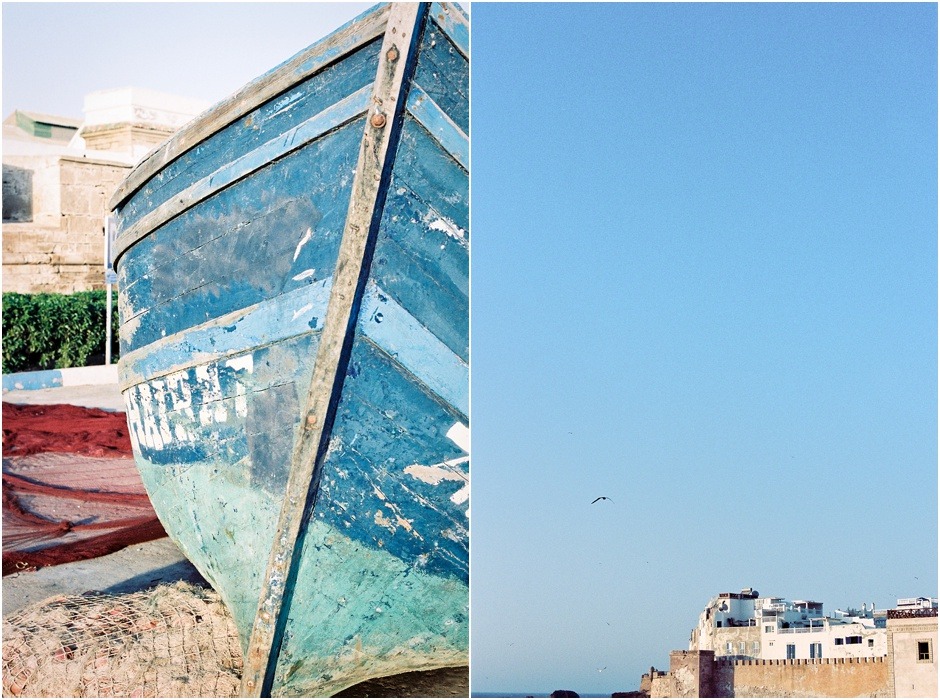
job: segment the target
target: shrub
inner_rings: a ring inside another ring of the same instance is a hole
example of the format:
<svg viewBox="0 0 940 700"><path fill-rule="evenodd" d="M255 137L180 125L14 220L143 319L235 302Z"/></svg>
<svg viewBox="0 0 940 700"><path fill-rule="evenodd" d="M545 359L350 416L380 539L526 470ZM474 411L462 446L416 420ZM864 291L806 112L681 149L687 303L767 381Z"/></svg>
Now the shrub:
<svg viewBox="0 0 940 700"><path fill-rule="evenodd" d="M106 330L106 291L89 291L68 295L3 293L2 299L3 350L2 355L2 373L82 366L103 362ZM112 300L113 324L112 359L118 355L116 293Z"/></svg>

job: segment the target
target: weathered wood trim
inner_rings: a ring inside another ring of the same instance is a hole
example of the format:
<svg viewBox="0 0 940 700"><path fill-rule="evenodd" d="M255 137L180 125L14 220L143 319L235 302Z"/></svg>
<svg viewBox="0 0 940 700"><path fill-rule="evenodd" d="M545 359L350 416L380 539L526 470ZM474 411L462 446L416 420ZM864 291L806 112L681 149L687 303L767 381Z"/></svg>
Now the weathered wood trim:
<svg viewBox="0 0 940 700"><path fill-rule="evenodd" d="M407 83L406 74L414 71L418 35L428 8L426 4L397 3L392 5L382 46L371 105L359 156L345 228L335 269L332 288L311 381L294 446L285 495L265 576L243 670L241 693L244 697L270 694L290 604L302 540L299 532L312 512L317 490L317 481L352 344L358 308L368 274L368 264L381 216L381 200L388 186L394 149L390 146L396 140L404 107L403 88Z"/></svg>
<svg viewBox="0 0 940 700"><path fill-rule="evenodd" d="M260 169L317 139L327 133L359 117L368 110L373 85L367 85L351 95L222 167L198 181L140 218L117 239L114 247L112 264L116 266L118 260L129 248L161 226L193 206Z"/></svg>
<svg viewBox="0 0 940 700"><path fill-rule="evenodd" d="M455 159L465 170L469 171L469 138L460 128L440 107L434 100L417 85L413 85L409 93L407 108L410 114L427 130L443 149Z"/></svg>
<svg viewBox="0 0 940 700"><path fill-rule="evenodd" d="M431 9L431 16L435 22L448 37L463 56L468 59L470 54L469 37L469 19L464 10L458 4L446 2L433 2Z"/></svg>
<svg viewBox="0 0 940 700"><path fill-rule="evenodd" d="M389 13L389 6L384 5L370 10L349 22L322 40L302 51L267 73L249 83L236 93L196 118L138 165L116 191L108 206L112 210L123 203L159 171L213 134L299 82L316 73L383 34Z"/></svg>

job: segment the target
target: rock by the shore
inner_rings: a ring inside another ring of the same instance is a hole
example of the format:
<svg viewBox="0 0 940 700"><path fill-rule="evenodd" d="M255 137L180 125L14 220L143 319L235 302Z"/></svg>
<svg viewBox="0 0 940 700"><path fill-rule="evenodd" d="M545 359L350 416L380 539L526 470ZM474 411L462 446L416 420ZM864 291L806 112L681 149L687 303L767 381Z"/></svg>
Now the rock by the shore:
<svg viewBox="0 0 940 700"><path fill-rule="evenodd" d="M550 698L578 698L580 697L576 692L569 690L556 690L551 693Z"/></svg>

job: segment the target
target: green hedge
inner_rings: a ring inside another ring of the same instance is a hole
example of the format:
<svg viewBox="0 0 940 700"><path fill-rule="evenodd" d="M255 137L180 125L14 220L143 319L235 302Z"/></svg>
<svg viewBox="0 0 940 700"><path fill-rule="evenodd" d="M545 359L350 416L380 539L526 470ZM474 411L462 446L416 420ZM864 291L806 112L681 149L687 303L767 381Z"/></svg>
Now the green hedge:
<svg viewBox="0 0 940 700"><path fill-rule="evenodd" d="M2 298L2 322L3 328L2 369L3 373L85 366L89 364L104 364L106 325L106 291L89 291L68 295L3 293ZM118 356L116 293L112 297L113 319L112 360Z"/></svg>

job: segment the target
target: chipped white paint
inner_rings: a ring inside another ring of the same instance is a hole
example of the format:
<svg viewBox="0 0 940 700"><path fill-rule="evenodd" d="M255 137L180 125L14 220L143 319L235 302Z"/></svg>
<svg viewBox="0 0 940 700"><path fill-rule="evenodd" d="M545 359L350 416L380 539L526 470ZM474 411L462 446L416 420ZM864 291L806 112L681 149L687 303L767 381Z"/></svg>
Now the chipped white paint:
<svg viewBox="0 0 940 700"><path fill-rule="evenodd" d="M447 432L446 437L456 444L460 449L469 454L470 448L470 432L468 426L458 422L453 425Z"/></svg>
<svg viewBox="0 0 940 700"><path fill-rule="evenodd" d="M300 281L314 275L316 271L315 269L307 269L296 275L292 279L295 281Z"/></svg>
<svg viewBox="0 0 940 700"><path fill-rule="evenodd" d="M253 357L249 354L228 359L221 365L232 370L235 376L228 383L228 396L224 395L219 373L220 367L214 364L201 365L189 370L177 371L160 378L128 388L124 395L131 438L136 450L144 447L153 450L163 450L173 446L191 445L204 437L200 428L226 423L231 419L230 408L234 408L234 414L243 419L248 415L248 389L242 374L251 374L253 370ZM199 396L198 412L194 408L194 396Z"/></svg>
<svg viewBox="0 0 940 700"><path fill-rule="evenodd" d="M311 303L296 310L293 314L291 320L292 322L313 308L313 304Z"/></svg>
<svg viewBox="0 0 940 700"><path fill-rule="evenodd" d="M287 109L294 103L305 95L305 92L299 90L292 94L289 94L276 102L273 106L276 111L270 114L269 119L283 112Z"/></svg>
<svg viewBox="0 0 940 700"><path fill-rule="evenodd" d="M246 417L248 412L247 395L247 389L242 381L236 379L235 388L236 393L235 400L235 410L237 415L242 418ZM243 356L229 359L224 364L237 372L243 371L249 374L253 373L253 357L250 353Z"/></svg>
<svg viewBox="0 0 940 700"><path fill-rule="evenodd" d="M420 481L435 486L447 481L455 481L461 484L460 488L449 497L454 504L461 504L468 501L470 493L470 484L469 473L459 466L469 463L469 458L470 435L468 426L458 422L449 429L446 436L463 451L469 453L465 456L455 458L431 465L425 465L413 464L405 467L404 472Z"/></svg>
<svg viewBox="0 0 940 700"><path fill-rule="evenodd" d="M463 245L467 245L467 233L453 222L443 217L432 210L423 216L422 221L430 230L441 232L457 241Z"/></svg>
<svg viewBox="0 0 940 700"><path fill-rule="evenodd" d="M295 263L301 251L301 250L306 243L309 242L312 236L312 229L308 228L296 247L293 259Z"/></svg>

